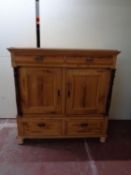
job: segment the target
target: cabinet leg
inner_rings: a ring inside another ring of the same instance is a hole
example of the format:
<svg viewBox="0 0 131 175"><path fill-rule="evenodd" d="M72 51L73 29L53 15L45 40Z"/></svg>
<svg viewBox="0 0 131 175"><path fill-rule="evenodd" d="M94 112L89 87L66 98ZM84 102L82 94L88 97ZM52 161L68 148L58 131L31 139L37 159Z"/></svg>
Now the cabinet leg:
<svg viewBox="0 0 131 175"><path fill-rule="evenodd" d="M101 143L105 143L106 141L106 137L100 137L100 141Z"/></svg>
<svg viewBox="0 0 131 175"><path fill-rule="evenodd" d="M24 138L19 136L15 139L17 139L17 143L20 145L24 143Z"/></svg>

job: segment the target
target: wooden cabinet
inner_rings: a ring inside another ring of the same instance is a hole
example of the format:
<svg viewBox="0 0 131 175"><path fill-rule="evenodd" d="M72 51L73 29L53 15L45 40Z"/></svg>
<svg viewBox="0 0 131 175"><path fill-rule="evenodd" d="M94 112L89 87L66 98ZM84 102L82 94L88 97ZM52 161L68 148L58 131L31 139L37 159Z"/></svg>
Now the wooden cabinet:
<svg viewBox="0 0 131 175"><path fill-rule="evenodd" d="M88 137L98 137L101 141L105 141L107 134L108 114L110 103L112 87L114 76L117 54L118 56L119 51L113 50L80 50L58 49L30 49L10 48L11 56L15 74L16 89L18 113L17 119L18 127L18 139L19 143L23 143L24 138L65 138Z"/></svg>

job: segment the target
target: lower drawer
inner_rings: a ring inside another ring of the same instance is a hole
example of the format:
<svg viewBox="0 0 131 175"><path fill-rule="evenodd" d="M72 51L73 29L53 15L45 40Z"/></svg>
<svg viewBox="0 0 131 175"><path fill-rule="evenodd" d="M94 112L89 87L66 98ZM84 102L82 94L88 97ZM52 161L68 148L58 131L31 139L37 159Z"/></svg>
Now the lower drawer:
<svg viewBox="0 0 131 175"><path fill-rule="evenodd" d="M19 117L17 118L18 128L18 136L25 138L64 138L83 137L97 137L106 136L107 120L107 118L105 117L91 117L85 118L87 117L80 118L82 117L70 118L65 117L61 118L54 118L50 117L46 118L38 117L40 118L31 117L33 118L25 117Z"/></svg>
<svg viewBox="0 0 131 175"><path fill-rule="evenodd" d="M27 136L55 136L62 135L62 128L63 124L62 120L58 119L57 120L53 119L33 119L29 120L30 119L26 120L21 120L23 121L19 123L19 125L23 125L18 127L22 127L23 133L22 135Z"/></svg>
<svg viewBox="0 0 131 175"><path fill-rule="evenodd" d="M104 133L105 131L105 119L96 119L98 120L94 119L69 119L66 124L67 135L72 136L81 136L96 135L96 136Z"/></svg>

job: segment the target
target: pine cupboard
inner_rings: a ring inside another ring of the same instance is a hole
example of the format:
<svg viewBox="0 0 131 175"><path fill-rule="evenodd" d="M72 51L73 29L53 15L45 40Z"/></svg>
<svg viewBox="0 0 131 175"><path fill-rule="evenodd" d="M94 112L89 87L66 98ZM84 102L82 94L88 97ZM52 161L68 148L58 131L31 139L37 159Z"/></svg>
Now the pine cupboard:
<svg viewBox="0 0 131 175"><path fill-rule="evenodd" d="M113 81L115 73L116 62L117 56L120 52L116 50L87 50L57 49L23 48L9 48L11 55L12 65L14 69L18 114L17 118L18 134L17 139L19 144L23 143L25 138L31 139L32 138L62 138L99 137L101 142L105 141L107 136L108 116L110 104Z"/></svg>

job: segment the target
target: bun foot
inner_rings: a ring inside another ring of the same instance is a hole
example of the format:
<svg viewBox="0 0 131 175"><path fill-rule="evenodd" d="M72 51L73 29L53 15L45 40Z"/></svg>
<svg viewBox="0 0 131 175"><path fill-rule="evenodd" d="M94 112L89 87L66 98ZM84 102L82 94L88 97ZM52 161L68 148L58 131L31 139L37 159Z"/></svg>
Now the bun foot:
<svg viewBox="0 0 131 175"><path fill-rule="evenodd" d="M17 144L21 145L22 144L24 143L24 138L23 137L19 137L18 135L17 140Z"/></svg>
<svg viewBox="0 0 131 175"><path fill-rule="evenodd" d="M105 143L106 141L106 137L100 137L100 141L101 143Z"/></svg>

